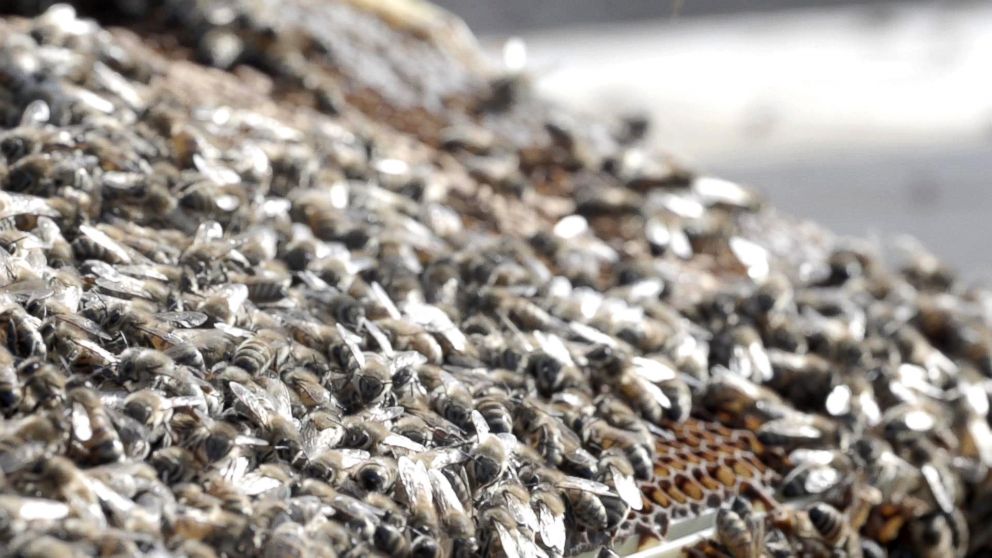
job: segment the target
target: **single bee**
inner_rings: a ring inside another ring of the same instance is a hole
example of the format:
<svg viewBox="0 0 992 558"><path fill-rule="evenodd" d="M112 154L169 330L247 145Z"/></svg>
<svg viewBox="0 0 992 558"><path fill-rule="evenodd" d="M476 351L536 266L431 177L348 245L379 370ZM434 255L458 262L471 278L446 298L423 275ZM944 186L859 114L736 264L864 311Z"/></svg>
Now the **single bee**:
<svg viewBox="0 0 992 558"><path fill-rule="evenodd" d="M31 358L21 362L17 369L17 376L23 379L23 388L22 392L24 399L21 405L26 409L34 409L41 407L50 408L61 404L65 398L66 376L53 365Z"/></svg>
<svg viewBox="0 0 992 558"><path fill-rule="evenodd" d="M406 558L410 556L411 552L411 542L403 532L399 529L386 523L380 523L375 529L373 536L373 543L376 548L389 556L395 556L399 558Z"/></svg>
<svg viewBox="0 0 992 558"><path fill-rule="evenodd" d="M807 508L806 513L809 518L811 524L826 543L831 547L840 547L845 541L848 534L846 517L834 507L826 503L818 502Z"/></svg>
<svg viewBox="0 0 992 558"><path fill-rule="evenodd" d="M275 355L275 348L281 345L281 336L277 332L269 330L263 330L242 342L235 350L231 362L234 366L238 366L253 375L258 375L266 371L272 363Z"/></svg>
<svg viewBox="0 0 992 558"><path fill-rule="evenodd" d="M69 391L68 398L73 404L72 416L73 438L80 442L85 453L86 460L96 463L103 463L120 460L124 453L123 445L113 424L98 394L87 387L77 387Z"/></svg>
<svg viewBox="0 0 992 558"><path fill-rule="evenodd" d="M17 408L20 404L23 398L23 393L20 379L15 366L14 358L6 348L0 345L0 410L5 414Z"/></svg>
<svg viewBox="0 0 992 558"><path fill-rule="evenodd" d="M750 504L736 497L732 502L730 507L723 507L717 512L716 523L716 538L734 558L761 558L764 539L764 530L763 526L751 510Z"/></svg>
<svg viewBox="0 0 992 558"><path fill-rule="evenodd" d="M559 554L564 553L567 536L565 520L567 510L565 501L560 492L551 485L544 483L540 483L530 488L531 492L531 504L534 508L537 515L539 528L538 532L543 545L550 550Z"/></svg>
<svg viewBox="0 0 992 558"><path fill-rule="evenodd" d="M386 458L377 458L356 467L351 473L351 477L364 491L385 493L391 489L396 477L396 466L395 462Z"/></svg>
<svg viewBox="0 0 992 558"><path fill-rule="evenodd" d="M489 427L489 430L494 433L511 433L513 429L513 419L504 401L499 396L486 396L476 400L476 408L485 420Z"/></svg>
<svg viewBox="0 0 992 558"><path fill-rule="evenodd" d="M175 370L175 362L165 353L153 349L139 348L127 349L121 356L117 366L118 378L123 382L134 382L140 384L149 384L163 376L172 376Z"/></svg>
<svg viewBox="0 0 992 558"><path fill-rule="evenodd" d="M0 310L0 321L3 325L2 332L6 346L13 355L20 358L26 358L35 356L43 360L47 354L47 347L43 336L40 330L41 321L27 313L21 306L14 304L9 304Z"/></svg>
<svg viewBox="0 0 992 558"><path fill-rule="evenodd" d="M607 450L599 458L599 480L614 489L624 504L635 510L640 510L643 505L642 495L634 479L634 471L632 465L622 452L614 450Z"/></svg>
<svg viewBox="0 0 992 558"><path fill-rule="evenodd" d="M526 359L525 372L534 378L538 392L546 397L550 397L555 393L565 388L581 386L583 382L574 367L567 366L555 357L542 351L538 351L528 355Z"/></svg>
<svg viewBox="0 0 992 558"><path fill-rule="evenodd" d="M297 368L286 374L283 379L286 386L295 397L295 401L301 406L306 409L318 407L324 407L330 404L334 401L329 391L321 385L318 377L314 374L302 368Z"/></svg>
<svg viewBox="0 0 992 558"><path fill-rule="evenodd" d="M374 321L386 334L395 349L402 351L415 351L426 357L428 362L434 364L440 364L444 357L443 349L436 339L422 327L408 320L386 318Z"/></svg>

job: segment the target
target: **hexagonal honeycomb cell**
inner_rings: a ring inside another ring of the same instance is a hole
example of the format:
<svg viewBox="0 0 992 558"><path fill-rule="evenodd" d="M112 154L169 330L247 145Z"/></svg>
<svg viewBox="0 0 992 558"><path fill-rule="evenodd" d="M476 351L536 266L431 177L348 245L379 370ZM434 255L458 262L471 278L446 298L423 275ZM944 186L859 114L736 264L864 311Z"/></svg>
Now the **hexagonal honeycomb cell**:
<svg viewBox="0 0 992 558"><path fill-rule="evenodd" d="M772 492L780 476L762 460L763 448L752 432L728 428L718 423L695 419L689 419L682 423L667 425L657 436L653 478L639 482L644 504L642 510L633 510L621 527L618 540L636 536L640 550L657 544L666 538L673 523L695 517L718 507L746 489Z"/></svg>

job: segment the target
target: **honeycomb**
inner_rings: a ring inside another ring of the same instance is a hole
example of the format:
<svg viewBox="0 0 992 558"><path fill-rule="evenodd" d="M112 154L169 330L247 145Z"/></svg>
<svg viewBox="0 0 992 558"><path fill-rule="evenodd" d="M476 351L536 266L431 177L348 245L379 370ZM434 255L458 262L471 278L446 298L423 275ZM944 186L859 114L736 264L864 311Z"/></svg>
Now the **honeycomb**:
<svg viewBox="0 0 992 558"><path fill-rule="evenodd" d="M664 434L657 437L653 479L638 482L643 496L642 510L632 510L620 530L618 540L635 537L640 549L649 548L664 540L672 523L698 516L727 502L734 496L747 491L773 492L780 475L762 460L763 448L751 431L728 428L718 423L695 419L689 419L682 423L666 425Z"/></svg>

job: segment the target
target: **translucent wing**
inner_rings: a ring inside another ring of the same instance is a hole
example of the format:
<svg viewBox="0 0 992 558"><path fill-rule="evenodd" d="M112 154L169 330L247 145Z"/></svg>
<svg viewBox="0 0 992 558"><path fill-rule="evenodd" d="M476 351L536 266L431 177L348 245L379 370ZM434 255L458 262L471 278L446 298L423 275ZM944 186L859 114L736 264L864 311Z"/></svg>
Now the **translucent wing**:
<svg viewBox="0 0 992 558"><path fill-rule="evenodd" d="M633 357L631 361L633 365L633 369L638 376L649 382L658 383L669 381L677 377L678 373L672 366L655 359L640 357Z"/></svg>
<svg viewBox="0 0 992 558"><path fill-rule="evenodd" d="M427 450L427 448L421 444L410 439L410 438L397 434L388 434L382 441L382 443L388 445L405 449L415 452L423 452Z"/></svg>
<svg viewBox="0 0 992 558"><path fill-rule="evenodd" d="M472 422L476 433L480 440L487 435L491 433L488 424L478 410L472 410L470 416Z"/></svg>
<svg viewBox="0 0 992 558"><path fill-rule="evenodd" d="M613 485L621 499L630 506L633 510L641 510L643 506L643 500L641 494L632 476L625 474L615 467L611 467L611 474Z"/></svg>
<svg viewBox="0 0 992 558"><path fill-rule="evenodd" d="M59 320L69 324L83 331L101 339L109 340L113 337L107 333L96 323L78 314L59 314L54 316Z"/></svg>
<svg viewBox="0 0 992 558"><path fill-rule="evenodd" d="M40 498L0 495L0 508L13 511L16 516L25 521L52 521L64 519L69 516L70 508L67 504L58 501Z"/></svg>
<svg viewBox="0 0 992 558"><path fill-rule="evenodd" d="M335 325L339 334L346 346L352 354L353 357L360 367L364 368L366 364L365 356L355 341L355 335L350 332L342 325L339 323Z"/></svg>
<svg viewBox="0 0 992 558"><path fill-rule="evenodd" d="M235 397L245 406L252 416L251 418L260 426L267 427L270 423L275 410L269 401L241 384L237 382L231 381L228 385Z"/></svg>
<svg viewBox="0 0 992 558"><path fill-rule="evenodd" d="M587 325L580 322L573 321L568 324L571 331L580 337L592 343L615 347L617 344L615 339L593 327Z"/></svg>
<svg viewBox="0 0 992 558"><path fill-rule="evenodd" d="M432 469L428 471L433 489L435 500L442 516L447 516L453 513L458 514L464 514L465 510L462 504L447 478L439 469Z"/></svg>
<svg viewBox="0 0 992 558"><path fill-rule="evenodd" d="M254 497L274 489L280 488L284 485L280 480L253 472L247 474L238 484L244 494L250 497Z"/></svg>
<svg viewBox="0 0 992 558"><path fill-rule="evenodd" d="M943 512L947 514L951 514L955 508L954 500L940 474L934 466L930 464L921 466L920 470L936 502Z"/></svg>
<svg viewBox="0 0 992 558"><path fill-rule="evenodd" d="M566 475L556 481L556 485L561 488L580 490L601 496L617 496L606 484L595 481L578 477L568 476Z"/></svg>
<svg viewBox="0 0 992 558"><path fill-rule="evenodd" d="M575 365L570 353L561 338L553 334L549 334L539 331L535 331L533 335L543 351L550 355L563 364L571 366Z"/></svg>
<svg viewBox="0 0 992 558"><path fill-rule="evenodd" d="M391 319L401 319L402 316L399 310L389 296L378 282L373 281L370 286L370 291L372 295L381 306L386 310Z"/></svg>
<svg viewBox="0 0 992 558"><path fill-rule="evenodd" d="M79 232L84 235L103 249L112 254L119 261L128 264L132 262L130 255L123 247L100 230L88 225L79 225Z"/></svg>
<svg viewBox="0 0 992 558"><path fill-rule="evenodd" d="M518 545L517 537L510 533L508 529L499 523L495 523L494 528L500 541L500 545L503 552L507 558L522 558L521 551Z"/></svg>
<svg viewBox="0 0 992 558"><path fill-rule="evenodd" d="M652 398L661 406L666 409L671 407L671 401L665 393L655 384L647 381L639 381L639 387L650 394Z"/></svg>
<svg viewBox="0 0 992 558"><path fill-rule="evenodd" d="M393 357L395 353L391 343L381 328L373 322L363 319L363 324L370 334L371 335L387 357Z"/></svg>
<svg viewBox="0 0 992 558"><path fill-rule="evenodd" d="M564 515L554 513L551 509L544 505L539 505L538 513L539 529L540 537L547 546L555 550L559 554L563 554L565 549L566 537L566 533L564 519Z"/></svg>
<svg viewBox="0 0 992 558"><path fill-rule="evenodd" d="M164 312L154 315L159 319L169 323L178 327L187 328L194 328L198 327L207 321L208 317L205 313L193 311L183 311L181 312Z"/></svg>
<svg viewBox="0 0 992 558"><path fill-rule="evenodd" d="M413 460L405 456L401 456L398 460L398 468L400 480L410 505L419 510L434 515L432 488L430 477L426 468L422 462Z"/></svg>

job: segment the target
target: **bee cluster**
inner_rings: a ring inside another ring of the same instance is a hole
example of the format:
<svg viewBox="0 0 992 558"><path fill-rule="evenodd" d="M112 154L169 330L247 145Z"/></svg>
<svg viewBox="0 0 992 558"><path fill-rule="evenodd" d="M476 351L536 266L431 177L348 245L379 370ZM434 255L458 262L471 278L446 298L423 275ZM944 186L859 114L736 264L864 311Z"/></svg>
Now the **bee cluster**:
<svg viewBox="0 0 992 558"><path fill-rule="evenodd" d="M456 23L414 2L165 0L119 3L113 17L134 29L105 28L60 4L30 18L0 18L0 524L0 549L12 556L564 556L634 538L645 548L664 539L673 523L718 509L714 537L687 550L700 556L961 556L989 552L992 542L980 528L990 516L992 437L988 424L992 341L989 291L967 288L916 246L893 256L877 245L847 241L775 213L746 187L689 172L640 144L644 124L634 120L611 127L566 114L536 99L525 76L484 70ZM79 1L85 13L107 18L109 3ZM21 1L14 8L28 13L47 2Z"/></svg>

